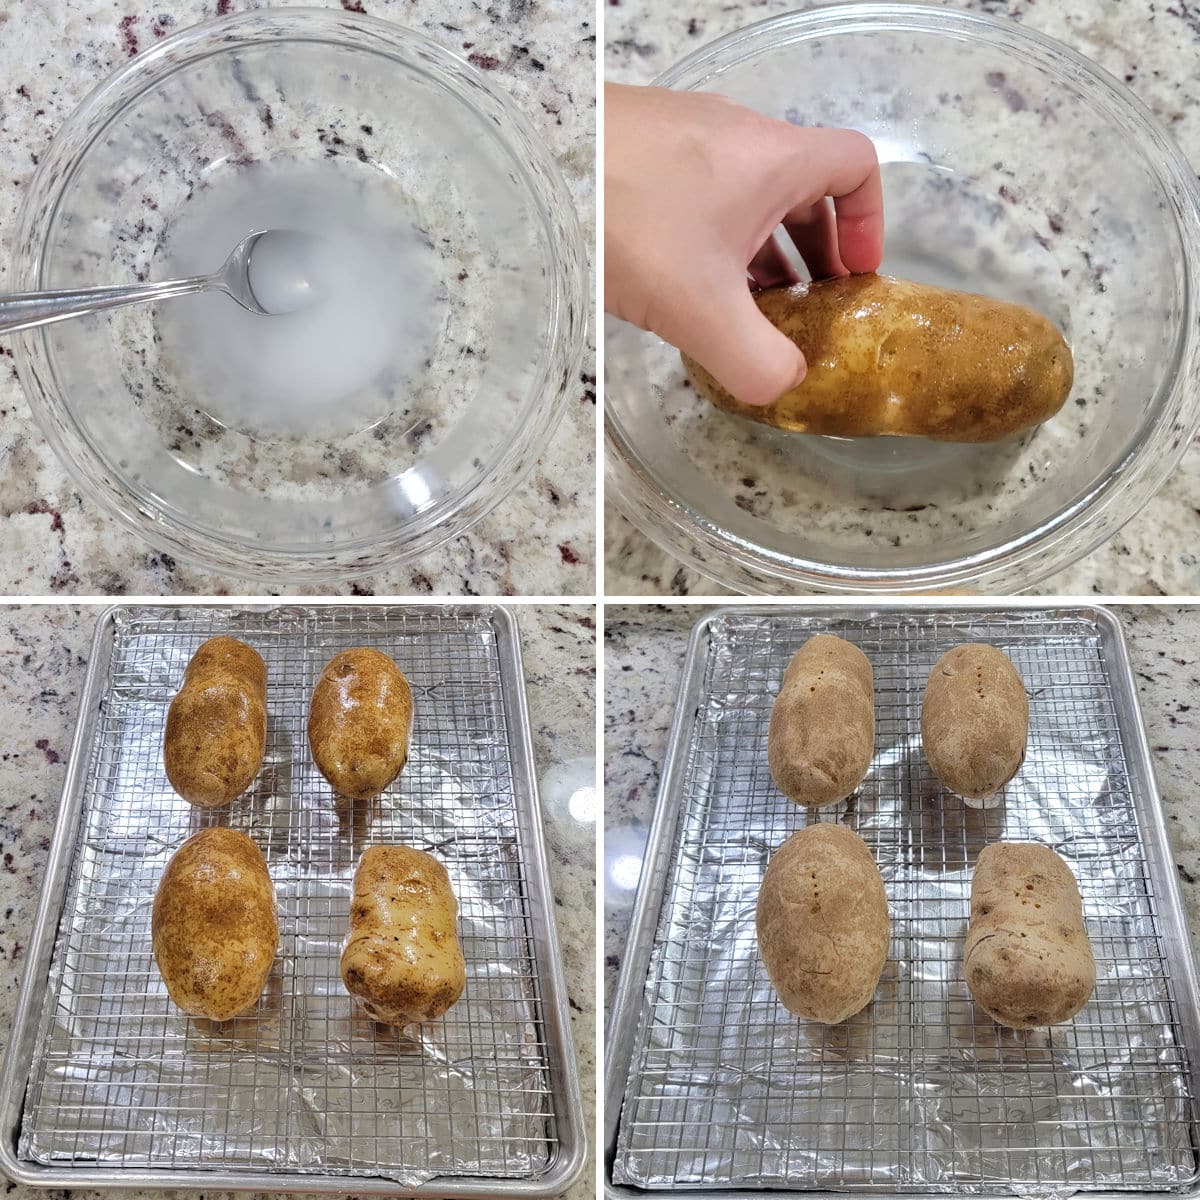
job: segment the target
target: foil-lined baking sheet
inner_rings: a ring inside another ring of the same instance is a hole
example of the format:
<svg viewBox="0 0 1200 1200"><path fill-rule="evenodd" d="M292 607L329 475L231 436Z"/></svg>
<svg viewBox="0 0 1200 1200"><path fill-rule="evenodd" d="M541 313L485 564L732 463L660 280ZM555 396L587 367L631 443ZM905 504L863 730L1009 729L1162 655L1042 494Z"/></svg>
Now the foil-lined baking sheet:
<svg viewBox="0 0 1200 1200"><path fill-rule="evenodd" d="M19 1142L19 1156L40 1163L383 1176L406 1186L444 1175L528 1179L547 1168L557 1144L522 832L514 797L514 748L523 736L505 699L501 673L513 667L494 620L482 609L408 610L340 607L315 610L138 609L117 611L101 709L92 741L78 838L40 1022ZM252 1014L223 1024L188 1018L171 1004L150 952L152 900L168 858L189 835L214 823L248 832L266 856L281 915L279 954L262 998ZM400 1031L374 1023L353 1005L338 974L355 866L364 847L395 841L431 851L446 865L457 897L467 979L463 996L442 1019ZM166 711L191 655L202 641L219 633L241 637L263 654L268 670L268 736L265 762L251 789L226 810L198 811L173 792L163 771L161 750ZM312 762L306 735L308 700L321 670L335 652L371 645L394 657L414 688L414 726L406 769L378 801L364 804L337 799Z"/></svg>
<svg viewBox="0 0 1200 1200"><path fill-rule="evenodd" d="M1187 940L1186 928L1169 925L1137 806L1100 627L1087 615L1004 612L841 610L835 615L731 610L708 621L699 698L670 753L684 756L674 848L662 857L663 878L642 881L663 894L615 1142L611 1181L650 1189L765 1188L1060 1195L1081 1189L1185 1189L1197 1181L1196 1121L1186 1039L1168 962L1169 939ZM793 831L813 820L845 822L867 840L884 878L892 920L889 958L872 1004L843 1024L827 1027L792 1017L777 999L756 949L755 904L768 857ZM972 869L982 847L996 839L1040 841L1064 856L1079 881L1099 978L1093 999L1072 1022L1031 1032L1006 1031L971 1002L960 969ZM815 632L837 633L863 648L874 668L877 729L871 772L848 802L833 809L804 811L773 787L765 744L771 707L790 655ZM972 808L940 786L922 754L918 727L922 692L936 658L961 641L991 641L1013 658L1031 695L1027 759L996 808Z"/></svg>

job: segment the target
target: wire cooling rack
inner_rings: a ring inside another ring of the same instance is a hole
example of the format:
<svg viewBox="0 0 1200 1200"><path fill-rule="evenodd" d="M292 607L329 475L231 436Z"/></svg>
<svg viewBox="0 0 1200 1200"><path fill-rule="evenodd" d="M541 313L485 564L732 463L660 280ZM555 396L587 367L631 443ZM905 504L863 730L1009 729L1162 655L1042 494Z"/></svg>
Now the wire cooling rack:
<svg viewBox="0 0 1200 1200"><path fill-rule="evenodd" d="M1196 1083L1186 1047L1195 1044L1196 1008L1194 974L1119 634L1105 613L845 610L801 613L727 610L706 620L694 636L646 867L626 970L635 975L619 989L610 1045L610 1194L637 1188L678 1190L786 1188L904 1193L1061 1193L1076 1190L1192 1190L1197 1182ZM873 1002L859 1015L833 1028L795 1019L780 1005L756 950L755 903L767 860L788 835L811 820L845 821L867 840L885 880L892 922L888 962ZM1070 1024L1024 1033L1003 1029L972 1003L960 971L973 865L985 844L1000 839L1045 842L1066 858L1079 882L1099 975L1094 998ZM791 803L772 785L765 744L771 708L791 653L815 632L837 633L864 649L874 669L877 733L870 774L845 806L813 813ZM919 721L922 691L935 660L954 644L991 641L1014 659L1031 695L1027 760L998 808L973 809L941 788L920 750Z"/></svg>
<svg viewBox="0 0 1200 1200"><path fill-rule="evenodd" d="M539 1194L569 1182L578 1142L558 977L535 810L515 631L501 610L338 607L318 610L116 609L97 665L100 700L90 720L76 841L64 840L71 868L32 1051L17 1153L23 1164L112 1167L118 1184L136 1169L228 1173L233 1186L278 1187L272 1175L295 1176L307 1191L316 1176L382 1178L420 1190L424 1181L486 1177L486 1194ZM171 1004L151 954L150 908L166 862L187 836L213 823L246 831L266 856L280 908L280 951L262 998L251 1015L222 1024L187 1018ZM366 845L391 841L430 850L445 864L457 894L467 980L462 998L441 1020L400 1031L376 1024L354 1008L340 980L339 965L355 864ZM161 748L166 712L189 658L202 641L221 633L244 638L263 655L268 671L268 731L265 763L250 790L225 810L195 810L172 791L163 771ZM415 717L408 764L397 783L372 804L337 800L311 760L306 733L308 701L323 666L339 649L373 645L394 657L413 686Z"/></svg>

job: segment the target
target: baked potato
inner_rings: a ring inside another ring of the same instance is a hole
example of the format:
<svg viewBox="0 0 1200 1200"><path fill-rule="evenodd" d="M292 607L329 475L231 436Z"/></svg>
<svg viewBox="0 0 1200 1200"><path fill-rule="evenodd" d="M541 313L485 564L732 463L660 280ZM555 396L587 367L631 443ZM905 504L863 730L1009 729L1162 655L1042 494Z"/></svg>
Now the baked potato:
<svg viewBox="0 0 1200 1200"><path fill-rule="evenodd" d="M873 675L869 660L856 646L833 635L819 634L809 639L791 658L772 709L767 746L769 768L777 787L793 801L808 806L825 806L846 799L858 786L867 772L873 754L875 733Z"/></svg>
<svg viewBox="0 0 1200 1200"><path fill-rule="evenodd" d="M1097 969L1084 922L1082 901L1077 883L1066 861L1048 847L1036 844L999 842L987 845L979 856L972 879L969 922L964 955L964 976L972 997L998 1024L1019 1029L1042 1027L1070 1020L1085 1006L1095 987Z"/></svg>
<svg viewBox="0 0 1200 1200"><path fill-rule="evenodd" d="M793 834L770 859L759 893L756 916L759 949L769 977L785 1007L796 1016L827 1024L839 1023L858 1012L871 1001L885 964L890 937L890 919L883 881L870 850L860 836L844 825L818 822Z"/></svg>
<svg viewBox="0 0 1200 1200"><path fill-rule="evenodd" d="M951 791L972 801L986 800L1000 791L1016 774L1025 759L1030 705L1022 678L1010 659L1000 650L983 642L956 646L944 654L934 666L924 693L921 712L921 736L924 753L938 779Z"/></svg>

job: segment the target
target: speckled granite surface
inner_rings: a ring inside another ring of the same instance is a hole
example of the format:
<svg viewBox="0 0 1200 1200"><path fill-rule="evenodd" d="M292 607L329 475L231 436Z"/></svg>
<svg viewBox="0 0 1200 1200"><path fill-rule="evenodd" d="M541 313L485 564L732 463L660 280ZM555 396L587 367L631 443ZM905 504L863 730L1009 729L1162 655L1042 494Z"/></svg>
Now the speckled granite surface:
<svg viewBox="0 0 1200 1200"><path fill-rule="evenodd" d="M262 586L202 572L155 551L79 495L33 423L7 348L0 346L0 417L0 594L259 594ZM550 446L520 488L472 530L407 567L324 589L341 594L592 594L595 589L594 337L590 340L567 411ZM17 0L0 11L0 290L6 285L16 213L37 162L59 125L97 81L157 38L219 14L263 6L254 0L189 0L157 9L143 2L103 0ZM473 61L527 116L549 146L572 193L588 245L594 243L594 11L591 3L509 0L487 5L461 0L448 4L422 0L341 0L343 8L401 22Z"/></svg>
<svg viewBox="0 0 1200 1200"><path fill-rule="evenodd" d="M0 948L0 1031L9 1030L39 895L94 628L101 606L18 606L0 610L0 715L8 734L0 762ZM565 763L578 779L594 765L594 611L589 607L520 607L515 609L522 640L535 761L540 783L545 831L587 1127L594 1118L594 825L569 815L562 770ZM573 1200L594 1196L592 1154L584 1174L567 1195ZM4 1194L35 1200L44 1192L9 1185ZM164 1193L109 1192L128 1199Z"/></svg>
<svg viewBox="0 0 1200 1200"><path fill-rule="evenodd" d="M605 860L603 874L605 913L605 1021L629 928L641 855L652 819L666 743L691 627L712 608L695 605L607 607L605 629ZM1200 708L1194 700L1200 685L1200 608L1143 606L1116 608L1125 631L1138 692L1196 951L1200 954L1200 813L1194 801L1200 782Z"/></svg>
<svg viewBox="0 0 1200 1200"><path fill-rule="evenodd" d="M1155 113L1193 163L1200 162L1200 94L1193 67L1200 40L1200 21L1189 6L1141 0L1121 5L1091 3L1087 0L1050 5L1024 0L970 0L952 5L1010 17L1063 40L1126 82ZM1200 588L1200 566L1193 550L1200 522L1200 448L1193 443L1178 470L1151 503L1119 533L1088 558L1038 584L1035 591L1046 594L1191 595ZM668 7L651 0L611 0L605 10L605 75L616 82L645 83L687 54L718 37L765 18L803 6L787 0L737 0ZM721 595L725 590L659 548L616 512L611 502L606 509L605 590L608 595Z"/></svg>

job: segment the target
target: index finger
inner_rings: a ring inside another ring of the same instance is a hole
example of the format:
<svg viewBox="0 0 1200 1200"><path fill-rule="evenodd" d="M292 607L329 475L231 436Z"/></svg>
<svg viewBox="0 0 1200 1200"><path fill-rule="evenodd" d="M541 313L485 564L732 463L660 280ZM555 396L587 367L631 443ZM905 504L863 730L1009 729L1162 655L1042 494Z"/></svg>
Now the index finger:
<svg viewBox="0 0 1200 1200"><path fill-rule="evenodd" d="M809 195L815 190L833 198L839 255L850 272L869 272L879 268L883 253L884 231L882 184L876 151L870 139L857 131L840 129L809 129L804 131L807 152L797 165L804 173L803 184ZM810 200L793 209L798 221L811 207ZM790 212L784 221L785 226L794 213Z"/></svg>

